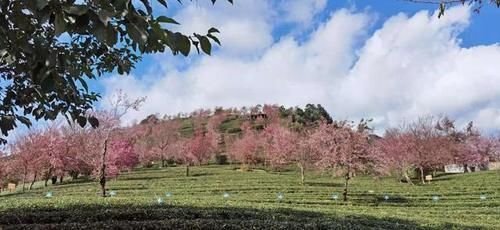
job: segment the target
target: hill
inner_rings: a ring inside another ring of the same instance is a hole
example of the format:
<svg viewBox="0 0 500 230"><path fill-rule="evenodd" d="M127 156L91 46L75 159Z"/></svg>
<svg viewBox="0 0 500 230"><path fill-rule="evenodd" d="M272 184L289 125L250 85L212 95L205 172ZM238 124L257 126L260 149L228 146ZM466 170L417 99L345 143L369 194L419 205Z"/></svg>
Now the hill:
<svg viewBox="0 0 500 230"><path fill-rule="evenodd" d="M224 118L220 124L218 130L221 134L232 135L239 134L241 131L240 127L243 122L248 121L252 122L259 118L267 118L267 110L275 109L278 111L280 118L288 120L290 125L299 126L308 126L321 120L332 122L332 118L324 108L319 104L308 104L302 108L300 107L295 107L285 108L284 106L270 105L258 105L250 107L243 107L239 109L227 109L220 107L215 108L214 111L206 110L201 110L195 111L191 114L179 114L175 116L165 116L159 119L158 115L150 115L138 123L142 125L153 125L159 122L168 122L169 120L182 119L182 125L179 131L184 137L192 135L193 131L193 125L192 116L197 113L218 114L224 114ZM212 116L210 115L205 117L209 120ZM253 128L258 129L263 127L256 126Z"/></svg>

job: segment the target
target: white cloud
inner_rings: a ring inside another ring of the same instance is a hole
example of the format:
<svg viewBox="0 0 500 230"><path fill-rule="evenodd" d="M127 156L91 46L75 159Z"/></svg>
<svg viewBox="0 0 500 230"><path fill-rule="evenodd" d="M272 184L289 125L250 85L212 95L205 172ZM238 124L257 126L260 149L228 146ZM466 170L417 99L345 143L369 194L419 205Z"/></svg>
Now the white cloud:
<svg viewBox="0 0 500 230"><path fill-rule="evenodd" d="M250 55L263 50L271 45L273 41L272 32L272 22L275 12L271 6L269 1L261 0L242 0L235 1L233 5L223 4L224 2L219 2L213 6L209 1L201 1L196 4L191 4L179 11L174 18L180 22L182 26L179 27L180 31L186 34L194 32L201 34L205 34L208 28L215 26L221 31L219 38L223 43L223 47L226 52L237 55Z"/></svg>
<svg viewBox="0 0 500 230"><path fill-rule="evenodd" d="M242 10L235 5L236 13L226 9L220 14L197 14L202 8L187 9L179 14L186 18L193 17L192 24L187 28L206 28L210 25L226 28L228 44L212 57L205 56L192 61L187 69L171 69L157 73L162 75L155 84L146 84L131 76L107 79L104 84L109 92L122 87L133 96L148 95L148 100L141 111L129 114L126 120L141 119L151 113L170 114L186 112L203 107L225 106L226 107L272 103L289 106L322 103L334 117L339 119L350 118L373 117L378 129L425 114L449 114L464 122L474 118L479 126L500 129L500 77L497 66L500 59L500 46L496 45L462 48L457 35L466 28L470 20L470 10L466 7L449 9L446 16L440 19L424 11L411 16L401 14L393 16L372 34L365 34L374 17L367 12L359 13L343 9L335 12L308 35L307 41L299 42L290 34L273 41L272 34L276 23L271 20L276 17L271 5L264 1L255 1L255 5L242 0ZM359 50L355 49L362 38L367 38ZM256 40L248 39L249 31L253 31ZM314 15L317 10L309 8Z"/></svg>
<svg viewBox="0 0 500 230"><path fill-rule="evenodd" d="M284 13L285 20L291 22L296 22L304 24L311 22L315 15L320 12L325 8L327 4L327 0L306 0L308 1L300 0L285 0L281 2Z"/></svg>

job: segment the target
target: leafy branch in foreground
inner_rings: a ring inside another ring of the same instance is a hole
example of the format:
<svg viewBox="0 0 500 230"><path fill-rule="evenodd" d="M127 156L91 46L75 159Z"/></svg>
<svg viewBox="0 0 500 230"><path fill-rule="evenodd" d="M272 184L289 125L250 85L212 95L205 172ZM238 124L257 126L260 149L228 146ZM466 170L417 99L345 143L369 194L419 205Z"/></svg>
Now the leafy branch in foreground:
<svg viewBox="0 0 500 230"><path fill-rule="evenodd" d="M485 2L496 5L497 8L500 8L500 0L403 0L405 1L417 3L432 4L434 4L439 5L439 9L438 16L439 18L443 16L448 6L459 4L465 5L466 4L472 5L474 4L475 5L474 10L478 14L483 6L484 6Z"/></svg>
<svg viewBox="0 0 500 230"><path fill-rule="evenodd" d="M86 124L88 120L94 127L98 125L96 119L85 114L101 96L89 89L87 81L115 71L122 75L129 72L144 54L171 51L173 55L181 54L187 57L193 46L198 51L211 55L213 43L221 44L216 35L220 31L211 27L205 35L198 34L186 35L172 30L171 27L180 23L165 15L154 16L151 0L132 1L128 0L40 0L26 1L8 0L0 2L0 77L2 81L0 85L0 129L4 137L17 126L18 121L29 127L31 124L30 117L37 119L53 120L59 115L68 115L73 120L77 120L79 124ZM167 0L157 0L162 6L167 7ZM0 137L0 142L5 143L5 139ZM217 0L210 0L213 4ZM232 4L232 0L226 0Z"/></svg>

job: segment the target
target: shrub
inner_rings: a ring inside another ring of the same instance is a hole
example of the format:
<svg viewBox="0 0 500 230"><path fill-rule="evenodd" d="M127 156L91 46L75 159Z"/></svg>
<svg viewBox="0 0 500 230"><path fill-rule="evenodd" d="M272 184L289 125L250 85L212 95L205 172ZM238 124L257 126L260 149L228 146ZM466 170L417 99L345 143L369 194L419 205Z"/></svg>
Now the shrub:
<svg viewBox="0 0 500 230"><path fill-rule="evenodd" d="M231 134L237 133L240 133L241 131L242 130L238 127L234 128L230 128L226 131Z"/></svg>
<svg viewBox="0 0 500 230"><path fill-rule="evenodd" d="M215 163L218 165L224 165L228 164L228 159L227 155L216 155L215 158Z"/></svg>

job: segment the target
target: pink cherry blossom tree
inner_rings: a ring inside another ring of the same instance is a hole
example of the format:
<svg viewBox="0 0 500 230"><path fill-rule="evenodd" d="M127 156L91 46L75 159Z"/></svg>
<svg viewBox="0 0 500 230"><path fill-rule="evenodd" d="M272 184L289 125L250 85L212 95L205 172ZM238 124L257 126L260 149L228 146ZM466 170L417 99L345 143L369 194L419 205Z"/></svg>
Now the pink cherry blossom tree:
<svg viewBox="0 0 500 230"><path fill-rule="evenodd" d="M377 141L374 145L374 149L377 162L376 171L382 174L388 175L397 174L399 178L403 178L408 184L413 184L410 175L415 168L416 156L411 150L411 136L407 133L402 132L401 130L392 128L392 129L387 129L383 139Z"/></svg>
<svg viewBox="0 0 500 230"><path fill-rule="evenodd" d="M110 151L108 159L108 167L109 165L108 174L109 177L113 177L117 176L120 171L128 170L132 170L139 162L138 156L134 150L132 142L124 139L115 139L110 145Z"/></svg>
<svg viewBox="0 0 500 230"><path fill-rule="evenodd" d="M465 169L469 165L482 165L486 164L492 160L492 156L496 153L497 144L493 138L482 136L479 132L475 135L469 136L464 144L465 144L465 152L463 155L462 162Z"/></svg>
<svg viewBox="0 0 500 230"><path fill-rule="evenodd" d="M420 117L415 121L410 123L402 128L409 136L410 154L413 154L415 158L415 166L419 171L421 183L425 185L425 175L426 171L435 170L444 167L450 160L450 150L449 139L440 132L436 127L438 121L435 117L429 116L424 117Z"/></svg>
<svg viewBox="0 0 500 230"><path fill-rule="evenodd" d="M62 149L63 147L64 154L69 161L66 162L65 168L68 173L73 179L77 179L80 174L89 176L94 168L93 164L91 164L88 156L91 152L93 142L89 142L94 139L92 139L92 129L88 128L82 128L78 125L71 123L61 126L61 132L64 140Z"/></svg>
<svg viewBox="0 0 500 230"><path fill-rule="evenodd" d="M262 135L264 139L264 151L269 162L271 167L275 169L278 169L291 163L298 148L298 143L299 143L297 134L282 126L277 123L273 123L264 128Z"/></svg>
<svg viewBox="0 0 500 230"><path fill-rule="evenodd" d="M369 151L368 135L368 131L366 122L362 120L356 129L348 122L335 122L331 124L323 123L311 134L311 141L310 143L317 155L321 157L319 161L315 163L319 168L324 170L331 169L342 172L344 176L345 180L343 195L344 201L347 201L348 193L348 184L352 174L358 172L362 172L367 169L370 162L373 161Z"/></svg>
<svg viewBox="0 0 500 230"><path fill-rule="evenodd" d="M217 147L218 140L217 137L217 132L212 130L216 129L214 127L210 128L205 123L211 124L209 117L212 111L208 110L204 110L200 109L192 113L190 118L193 131L193 133L191 137L184 141L186 148L182 148L178 154L183 154L176 158L183 162L186 166L186 176L189 176L189 170L190 166L196 165L200 165L208 162L215 154Z"/></svg>
<svg viewBox="0 0 500 230"><path fill-rule="evenodd" d="M27 181L28 177L32 176L32 182L30 186L30 189L40 174L44 173L46 178L50 178L56 170L61 170L62 166L61 162L61 156L60 145L61 141L60 137L55 130L50 130L34 129L29 131L26 135L17 138L17 141L12 145L11 149L15 160L16 168L21 169L22 173L23 192L25 189L25 185Z"/></svg>
<svg viewBox="0 0 500 230"><path fill-rule="evenodd" d="M251 124L247 121L242 124L241 127L242 131L241 138L236 139L231 145L230 150L230 154L229 154L231 158L240 162L242 169L249 167L256 164L262 160L261 152L262 146L262 139L260 135L256 131L251 128Z"/></svg>
<svg viewBox="0 0 500 230"><path fill-rule="evenodd" d="M113 139L120 128L120 119L130 110L138 110L140 106L145 100L145 98L134 99L130 99L124 92L120 90L115 94L114 94L109 102L111 109L104 111L99 111L95 112L94 117L98 117L99 125L96 129L90 129L86 137L86 148L88 152L85 155L85 159L88 164L93 166L93 174L96 175L99 181L103 197L106 197L106 185L107 177L112 176L107 171L109 159L109 152L110 146L115 140Z"/></svg>
<svg viewBox="0 0 500 230"><path fill-rule="evenodd" d="M207 132L213 139L215 147L215 155L216 157L220 156L221 153L226 152L226 150L225 135L220 132L220 127L223 122L227 119L227 115L228 113L221 108L220 109L216 109L214 114L208 119L206 126L206 130Z"/></svg>
<svg viewBox="0 0 500 230"><path fill-rule="evenodd" d="M33 166L38 167L40 166L34 163L38 160L38 157L32 153L36 148L38 141L39 130L30 130L28 133L22 136L18 136L13 144L11 144L11 153L15 160L14 163L16 168L20 169L20 172L22 172L22 176L21 183L23 184L22 191L26 190L25 189L25 184L28 178L33 171L35 171Z"/></svg>
<svg viewBox="0 0 500 230"><path fill-rule="evenodd" d="M175 154L174 156L176 161L180 162L186 166L186 174L184 175L189 176L190 174L190 166L195 164L196 160L192 153L189 145L191 144L190 139L186 138L182 138L178 140L172 145L172 150Z"/></svg>
<svg viewBox="0 0 500 230"><path fill-rule="evenodd" d="M186 176L189 176L189 167L193 165L200 165L205 163L209 161L214 155L217 146L217 142L215 137L209 132L205 132L202 128L194 131L193 137L190 138L187 143L187 156L185 161L186 167Z"/></svg>
<svg viewBox="0 0 500 230"><path fill-rule="evenodd" d="M297 150L293 152L291 158L292 162L296 163L299 169L300 169L301 183L303 186L305 183L305 170L309 168L313 168L315 163L318 162L321 156L317 156L317 151L315 151L314 141L311 137L311 135L314 130L305 130L298 134L297 135L296 144Z"/></svg>
<svg viewBox="0 0 500 230"><path fill-rule="evenodd" d="M149 138L150 145L151 145L149 150L154 159L160 160L162 167L165 167L165 161L173 157L173 156L168 153L172 153L169 149L180 137L179 130L181 126L181 120L176 119L174 120L161 121L157 123L150 127L151 128L150 135L145 138Z"/></svg>

